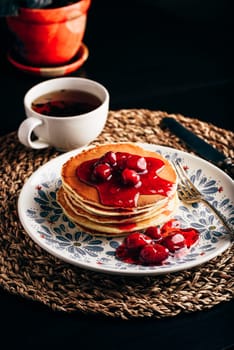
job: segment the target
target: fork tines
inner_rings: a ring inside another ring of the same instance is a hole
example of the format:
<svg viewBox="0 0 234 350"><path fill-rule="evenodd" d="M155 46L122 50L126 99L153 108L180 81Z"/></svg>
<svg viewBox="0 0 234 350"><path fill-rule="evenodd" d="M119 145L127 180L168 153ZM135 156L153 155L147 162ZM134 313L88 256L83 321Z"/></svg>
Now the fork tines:
<svg viewBox="0 0 234 350"><path fill-rule="evenodd" d="M188 201L189 197L190 196L195 197L196 195L196 199L199 199L202 195L192 182L188 177L186 173L179 160L177 160L172 162L173 164L179 180L178 187L178 193L181 198L182 196L184 200L186 196Z"/></svg>
<svg viewBox="0 0 234 350"><path fill-rule="evenodd" d="M216 215L222 222L223 224L229 232L233 235L233 229L232 225L228 222L224 215L218 211L216 207L211 204L202 194L196 187L188 177L186 174L184 169L179 160L177 159L176 161L172 162L174 166L176 172L178 176L179 181L177 189L178 195L181 200L185 203L191 204L194 203L202 202L213 211Z"/></svg>

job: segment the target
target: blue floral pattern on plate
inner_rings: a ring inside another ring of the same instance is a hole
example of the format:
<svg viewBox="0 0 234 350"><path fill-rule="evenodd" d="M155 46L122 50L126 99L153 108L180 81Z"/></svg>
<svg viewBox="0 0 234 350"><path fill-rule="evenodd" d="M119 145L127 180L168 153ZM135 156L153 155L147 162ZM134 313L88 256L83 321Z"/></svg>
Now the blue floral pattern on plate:
<svg viewBox="0 0 234 350"><path fill-rule="evenodd" d="M20 219L25 229L34 241L47 251L61 259L84 268L108 273L134 275L160 274L187 269L205 262L225 251L231 244L231 238L225 228L216 216L202 204L195 204L191 206L185 206L181 201L175 217L180 220L182 227L193 227L199 230L200 234L199 242L184 255L180 253L176 256L169 257L163 265L157 266L144 266L124 263L115 258L115 250L122 241L123 237L103 237L93 236L84 232L80 232L76 225L66 217L56 200L56 193L61 184L60 173L62 164L79 151L75 150L62 155L48 162L34 173L24 186L19 197L18 208ZM232 180L220 170L204 160L181 151L171 148L149 144L140 144L145 148L160 153L169 160L180 159L191 180L201 191L228 219L229 223L234 224L234 215L233 184Z"/></svg>

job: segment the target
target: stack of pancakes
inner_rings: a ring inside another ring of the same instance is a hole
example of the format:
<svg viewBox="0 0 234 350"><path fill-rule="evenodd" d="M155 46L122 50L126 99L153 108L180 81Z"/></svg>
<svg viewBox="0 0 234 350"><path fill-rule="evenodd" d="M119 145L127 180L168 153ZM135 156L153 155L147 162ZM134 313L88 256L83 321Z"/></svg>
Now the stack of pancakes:
<svg viewBox="0 0 234 350"><path fill-rule="evenodd" d="M154 226L159 225L167 221L174 214L177 207L177 177L173 168L169 162L158 153L146 150L136 144L130 143L116 143L97 146L86 150L69 159L63 166L61 171L62 185L57 194L57 199L67 217L75 223L78 227L82 231L96 235L113 236L125 235L131 232L143 230L150 226ZM113 152L122 152L143 157L150 157L162 160L165 165L158 171L157 175L171 183L170 190L167 195L155 194L139 194L136 205L132 207L124 207L113 205L106 205L101 202L98 190L94 185L80 180L77 174L77 169L81 164L90 160L98 160L110 151Z"/></svg>

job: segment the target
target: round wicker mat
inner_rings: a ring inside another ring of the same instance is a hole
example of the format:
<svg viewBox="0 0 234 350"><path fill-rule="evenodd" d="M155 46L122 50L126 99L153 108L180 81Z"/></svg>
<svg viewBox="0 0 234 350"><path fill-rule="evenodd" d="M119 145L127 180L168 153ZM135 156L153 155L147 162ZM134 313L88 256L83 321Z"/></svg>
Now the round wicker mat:
<svg viewBox="0 0 234 350"><path fill-rule="evenodd" d="M0 191L1 209L0 232L0 284L5 290L42 303L53 309L68 312L78 311L88 314L96 314L127 319L138 317L153 317L158 318L210 308L219 303L233 299L233 269L234 265L233 248L228 249L223 254L200 266L181 272L159 276L131 277L103 274L81 269L77 267L64 262L51 255L36 245L24 231L19 221L17 211L17 199L24 182L39 166L60 154L52 148L38 151L27 149L18 142L17 134L14 132L0 138L0 168L1 180ZM133 110L110 111L108 121L103 132L94 144L116 141L138 141L170 146L186 151L185 145L167 130L163 131L159 125L162 117L167 116L165 112L145 110ZM234 157L233 151L229 148L233 143L234 135L231 131L223 130L211 124L179 115L172 115L186 126L222 151L228 156Z"/></svg>

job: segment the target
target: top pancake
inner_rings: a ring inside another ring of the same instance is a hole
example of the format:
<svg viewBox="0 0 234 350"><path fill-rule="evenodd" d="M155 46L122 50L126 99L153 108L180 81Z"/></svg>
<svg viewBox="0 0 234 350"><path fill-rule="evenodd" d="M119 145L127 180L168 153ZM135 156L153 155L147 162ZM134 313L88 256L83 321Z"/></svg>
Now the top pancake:
<svg viewBox="0 0 234 350"><path fill-rule="evenodd" d="M105 207L100 201L98 191L95 187L81 181L76 174L76 170L79 165L86 161L99 158L109 151L118 152L123 152L136 155L143 157L150 157L162 160L165 165L157 174L162 178L175 184L168 195L168 197L172 197L175 193L176 189L176 183L177 179L175 171L167 159L155 152L146 150L139 146L133 143L113 143L93 147L83 151L75 156L72 157L63 165L61 174L64 187L69 189L73 194L83 201L101 207ZM140 195L138 199L137 206L139 208L151 205L165 198L166 197L158 194L152 195ZM135 208L129 208L132 210Z"/></svg>

